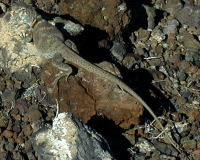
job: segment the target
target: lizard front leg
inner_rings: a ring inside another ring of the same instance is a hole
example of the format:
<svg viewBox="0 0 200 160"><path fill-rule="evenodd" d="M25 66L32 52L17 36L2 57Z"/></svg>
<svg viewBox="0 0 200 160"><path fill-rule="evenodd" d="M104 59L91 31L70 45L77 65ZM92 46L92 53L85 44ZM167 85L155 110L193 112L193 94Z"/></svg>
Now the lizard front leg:
<svg viewBox="0 0 200 160"><path fill-rule="evenodd" d="M72 41L68 39L64 42L65 44L65 45L71 49L75 52L77 53L75 54L79 54L78 48L77 48L76 44Z"/></svg>
<svg viewBox="0 0 200 160"><path fill-rule="evenodd" d="M23 33L21 33L17 36L19 36L21 41L25 43L27 43L31 42L33 36L32 35L32 31L30 30L28 30Z"/></svg>
<svg viewBox="0 0 200 160"><path fill-rule="evenodd" d="M56 75L56 77L52 84L53 84L52 93L55 88L60 78L64 77L65 76L68 78L72 72L72 70L71 66L70 66L67 64L63 62L63 59L61 55L60 54L56 54L52 59L52 65L62 71L59 75Z"/></svg>

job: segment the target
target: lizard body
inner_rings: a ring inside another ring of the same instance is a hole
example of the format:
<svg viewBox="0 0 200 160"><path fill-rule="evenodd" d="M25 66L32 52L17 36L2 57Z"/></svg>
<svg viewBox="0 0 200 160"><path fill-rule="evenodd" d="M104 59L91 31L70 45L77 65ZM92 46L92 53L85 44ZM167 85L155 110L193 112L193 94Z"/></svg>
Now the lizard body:
<svg viewBox="0 0 200 160"><path fill-rule="evenodd" d="M65 59L67 63L74 65L75 67L84 69L89 72L90 72L100 77L108 80L117 85L124 90L129 94L138 100L153 117L158 124L161 128L161 129L165 134L170 143L180 152L181 152L181 150L177 144L174 141L166 132L163 126L157 117L152 110L141 97L120 79L114 75L89 62L81 57L73 50L69 47L64 44L64 39L62 34L56 27L52 25L48 22L40 17L39 18L35 17L37 20L32 26L33 28L33 42L38 50L41 54L41 55L47 59L53 59L57 57L58 56L60 56ZM64 70L65 70L65 68L60 66L55 63L54 62L54 66L55 66ZM31 11L29 7L28 10L30 10L30 13L34 13L33 15L35 16L34 9L33 7ZM31 18L28 19L32 20Z"/></svg>

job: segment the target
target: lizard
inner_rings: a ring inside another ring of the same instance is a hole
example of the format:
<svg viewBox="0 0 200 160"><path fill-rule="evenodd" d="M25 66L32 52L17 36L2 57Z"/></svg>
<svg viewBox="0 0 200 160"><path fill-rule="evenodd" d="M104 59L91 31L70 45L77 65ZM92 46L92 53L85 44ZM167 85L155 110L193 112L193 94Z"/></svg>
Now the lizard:
<svg viewBox="0 0 200 160"><path fill-rule="evenodd" d="M17 16L32 28L32 34L33 42L36 48L41 54L44 58L48 59L52 59L52 65L61 70L65 73L54 80L54 85L63 76L68 76L72 73L72 69L70 65L72 65L78 68L81 68L95 75L105 79L109 81L118 86L130 95L134 97L137 101L143 105L146 110L150 113L160 127L162 132L164 133L168 141L169 141L181 154L182 150L176 142L166 133L165 129L161 123L158 118L146 102L132 89L121 79L109 72L104 70L96 65L91 63L83 58L77 54L76 50L74 50L70 47L64 43L65 40L62 33L53 25L44 19L36 12L35 8L23 2L17 2L12 5L12 10L21 13ZM64 59L66 63L63 63L63 59Z"/></svg>

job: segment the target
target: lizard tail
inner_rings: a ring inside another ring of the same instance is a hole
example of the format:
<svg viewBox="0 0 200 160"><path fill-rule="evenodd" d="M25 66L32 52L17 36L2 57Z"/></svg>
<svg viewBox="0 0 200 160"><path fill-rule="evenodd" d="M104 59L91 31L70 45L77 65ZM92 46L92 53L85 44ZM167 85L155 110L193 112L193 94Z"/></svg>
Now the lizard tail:
<svg viewBox="0 0 200 160"><path fill-rule="evenodd" d="M177 145L175 141L166 133L165 129L157 117L152 110L139 95L135 92L127 85L121 80L117 77L111 73L106 71L99 67L89 62L78 55L72 50L70 48L66 47L63 48L65 48L65 52L62 55L65 59L74 65L78 67L80 67L92 73L108 80L117 85L121 88L123 89L129 94L137 99L145 108L152 116L160 127L162 132L164 132L167 139L180 153L182 152L181 148Z"/></svg>

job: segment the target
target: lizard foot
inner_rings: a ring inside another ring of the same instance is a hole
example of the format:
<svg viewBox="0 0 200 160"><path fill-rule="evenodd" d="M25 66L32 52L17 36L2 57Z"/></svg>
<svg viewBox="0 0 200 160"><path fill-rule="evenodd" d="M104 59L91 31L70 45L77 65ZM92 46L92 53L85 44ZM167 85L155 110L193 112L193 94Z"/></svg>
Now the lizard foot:
<svg viewBox="0 0 200 160"><path fill-rule="evenodd" d="M58 54L58 56L54 56L52 60L52 65L62 71L62 72L59 73L56 77L52 84L53 86L53 88L49 90L51 93L53 92L60 78L61 78L65 76L68 78L72 72L72 70L71 66L70 66L67 64L62 62L62 56L61 58Z"/></svg>
<svg viewBox="0 0 200 160"><path fill-rule="evenodd" d="M27 43L25 42L30 42L32 39L32 35L31 31L26 31L25 33L21 33L17 36L19 36L21 41Z"/></svg>
<svg viewBox="0 0 200 160"><path fill-rule="evenodd" d="M69 73L62 73L64 72L60 73L59 76L58 74L52 84L53 87L47 90L51 93L53 93L53 92L56 87L58 83L58 82L60 79L61 78L66 76L68 78L69 77Z"/></svg>

